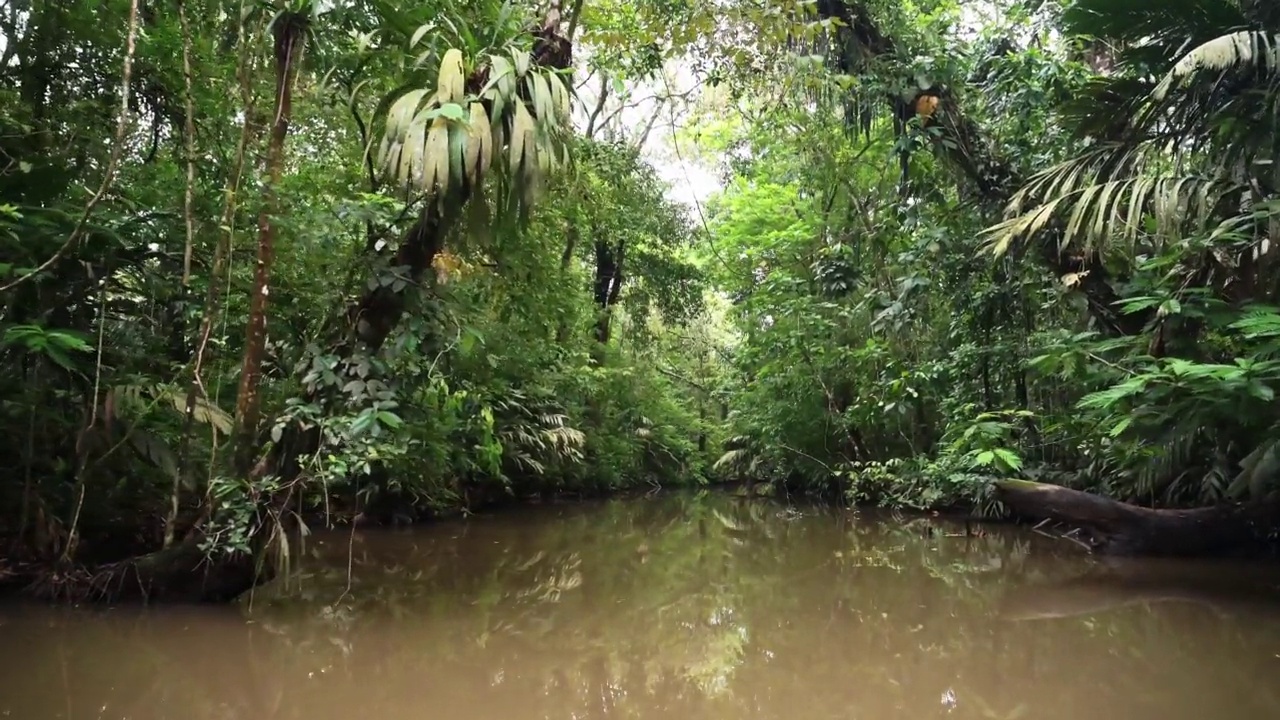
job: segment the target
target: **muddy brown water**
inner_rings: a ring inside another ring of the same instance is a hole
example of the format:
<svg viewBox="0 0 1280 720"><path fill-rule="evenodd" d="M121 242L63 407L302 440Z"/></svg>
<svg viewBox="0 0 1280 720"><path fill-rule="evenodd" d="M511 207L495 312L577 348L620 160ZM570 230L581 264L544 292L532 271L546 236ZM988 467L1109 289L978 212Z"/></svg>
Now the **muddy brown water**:
<svg viewBox="0 0 1280 720"><path fill-rule="evenodd" d="M751 718L1129 720L1280 718L1280 574L1271 565L1153 562L1100 563L1067 545L1015 528L988 528L982 537L964 537L964 527L930 520L750 501L713 494L684 494L578 505L530 508L400 531L316 532L289 582L262 589L240 606L82 609L0 606L0 719L193 720L229 719L384 720L435 718L451 720Z"/></svg>

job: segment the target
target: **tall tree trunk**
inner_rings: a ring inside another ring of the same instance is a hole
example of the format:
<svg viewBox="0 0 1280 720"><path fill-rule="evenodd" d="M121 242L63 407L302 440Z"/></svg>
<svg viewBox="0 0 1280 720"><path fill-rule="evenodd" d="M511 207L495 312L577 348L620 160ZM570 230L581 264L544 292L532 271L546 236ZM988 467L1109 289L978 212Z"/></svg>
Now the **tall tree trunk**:
<svg viewBox="0 0 1280 720"><path fill-rule="evenodd" d="M182 302L179 307L180 312L174 324L174 333L180 341L182 349L186 350L186 309L191 297L191 264L194 251L196 225L194 208L195 186L195 136L191 29L186 10L187 0L178 0L178 11L182 42L182 51L184 86L184 120L183 145L186 164L186 180L183 204L185 235L182 281ZM163 535L163 547L168 547L173 543L180 504L182 485L195 402L195 396L189 392L186 402L187 412L179 448L178 470L174 475L170 493L170 507L165 519ZM217 285L216 276L210 276L210 287Z"/></svg>
<svg viewBox="0 0 1280 720"><path fill-rule="evenodd" d="M249 470L256 451L256 440L260 411L260 375L265 346L270 273L273 261L276 232L274 217L279 214L278 185L283 171L285 142L287 138L291 116L293 87L297 76L297 60L306 37L308 19L306 15L287 14L277 18L274 28L275 94L274 120L269 138L267 162L267 182L264 187L264 200L258 222L258 247L253 288L237 402L237 467L242 473Z"/></svg>
<svg viewBox="0 0 1280 720"><path fill-rule="evenodd" d="M572 217L569 222L566 233L566 242L561 258L560 271L564 281L568 281L574 255L580 236L577 217ZM558 321L555 338L558 345L563 345L569 340L570 330L567 322L563 317Z"/></svg>

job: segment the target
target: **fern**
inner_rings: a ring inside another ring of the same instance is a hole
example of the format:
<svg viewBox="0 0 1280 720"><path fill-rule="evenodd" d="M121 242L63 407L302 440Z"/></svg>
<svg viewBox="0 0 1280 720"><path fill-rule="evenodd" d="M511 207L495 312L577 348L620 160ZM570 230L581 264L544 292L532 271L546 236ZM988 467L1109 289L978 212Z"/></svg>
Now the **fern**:
<svg viewBox="0 0 1280 720"><path fill-rule="evenodd" d="M712 469L717 472L730 472L750 466L754 458L754 453L745 448L728 449L712 464Z"/></svg>
<svg viewBox="0 0 1280 720"><path fill-rule="evenodd" d="M494 408L505 417L497 433L507 459L517 467L537 475L545 475L551 465L558 463L576 464L582 462L586 438L585 434L571 425L568 415L552 409L533 407L537 403L519 390L512 390L508 396L494 403Z"/></svg>

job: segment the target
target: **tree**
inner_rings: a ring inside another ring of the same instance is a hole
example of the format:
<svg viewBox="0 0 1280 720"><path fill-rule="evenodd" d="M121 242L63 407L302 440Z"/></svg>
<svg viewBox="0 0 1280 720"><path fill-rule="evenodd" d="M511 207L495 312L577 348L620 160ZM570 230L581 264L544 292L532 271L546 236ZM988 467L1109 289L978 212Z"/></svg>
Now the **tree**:
<svg viewBox="0 0 1280 720"><path fill-rule="evenodd" d="M285 165L285 146L293 110L293 94L305 42L318 7L313 1L304 0L298 8L287 7L279 11L270 23L273 42L275 82L274 104L267 151L267 178L264 188L263 207L258 218L258 249L237 406L239 470L248 473L256 447L260 410L259 384L267 334L267 312L271 269L275 252L276 217L281 211L276 192Z"/></svg>

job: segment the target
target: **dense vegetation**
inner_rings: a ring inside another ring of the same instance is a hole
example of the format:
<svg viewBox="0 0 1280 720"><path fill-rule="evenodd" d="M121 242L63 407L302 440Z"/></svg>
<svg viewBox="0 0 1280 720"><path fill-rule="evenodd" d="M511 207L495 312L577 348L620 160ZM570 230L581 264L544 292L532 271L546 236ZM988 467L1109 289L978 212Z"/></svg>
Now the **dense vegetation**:
<svg viewBox="0 0 1280 720"><path fill-rule="evenodd" d="M415 518L515 498L742 479L884 505L1001 511L988 490L992 477L1036 477L1154 506L1202 505L1267 496L1280 466L1280 312L1270 236L1276 226L1280 10L1266 0L995 0L986 3L819 0L524 3L431 1L405 6L380 0L112 0L98 4L9 0L0 5L0 358L7 474L0 482L0 572L49 567L39 590L124 592L208 564L224 569L221 588L174 593L218 596L287 561L293 525ZM699 172L719 180L709 198L690 185Z"/></svg>

